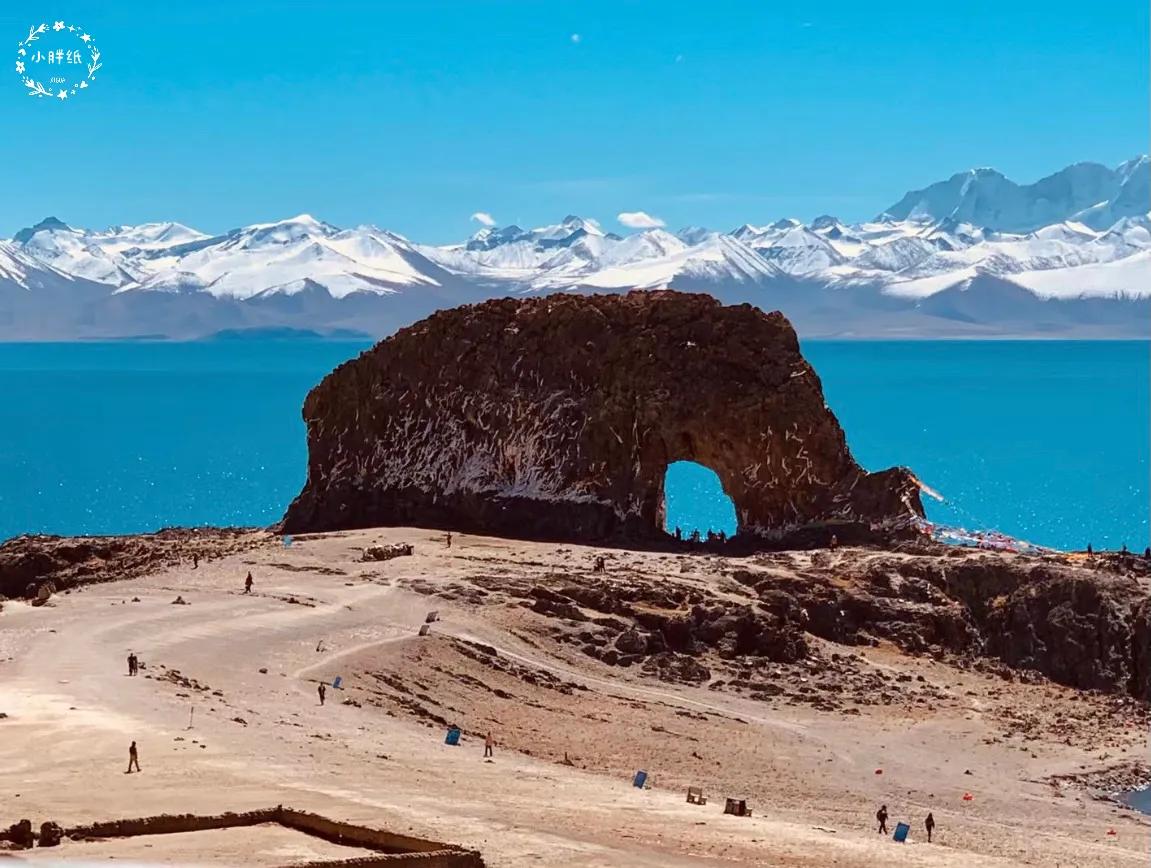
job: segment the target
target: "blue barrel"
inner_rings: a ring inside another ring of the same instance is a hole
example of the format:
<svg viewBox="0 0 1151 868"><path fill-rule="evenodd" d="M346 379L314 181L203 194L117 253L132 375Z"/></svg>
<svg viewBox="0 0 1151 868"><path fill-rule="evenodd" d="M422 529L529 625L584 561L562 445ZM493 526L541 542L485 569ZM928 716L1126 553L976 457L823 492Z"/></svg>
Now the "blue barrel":
<svg viewBox="0 0 1151 868"><path fill-rule="evenodd" d="M634 787L642 789L645 785L648 775L646 771L641 770L636 772L633 781Z"/></svg>
<svg viewBox="0 0 1151 868"><path fill-rule="evenodd" d="M448 730L445 740L446 745L457 746L459 743L461 732L458 728L452 728Z"/></svg>

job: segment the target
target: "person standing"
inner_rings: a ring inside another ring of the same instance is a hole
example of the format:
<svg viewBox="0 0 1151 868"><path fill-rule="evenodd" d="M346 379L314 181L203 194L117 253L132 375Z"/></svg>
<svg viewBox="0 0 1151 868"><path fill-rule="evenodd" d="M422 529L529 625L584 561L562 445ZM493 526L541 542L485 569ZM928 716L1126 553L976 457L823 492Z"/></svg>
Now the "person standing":
<svg viewBox="0 0 1151 868"><path fill-rule="evenodd" d="M199 558L198 555L194 553L192 557L193 561L193 565L192 569L194 570L198 569Z"/></svg>
<svg viewBox="0 0 1151 868"><path fill-rule="evenodd" d="M881 805L880 809L877 811L876 816L878 823L878 830L879 834L887 834L888 830L886 824L888 817L888 813L886 805Z"/></svg>
<svg viewBox="0 0 1151 868"><path fill-rule="evenodd" d="M131 676L135 675L135 662L133 653L129 653L127 657L128 674Z"/></svg>
<svg viewBox="0 0 1151 868"><path fill-rule="evenodd" d="M485 735L484 750L484 758L490 758L493 756L494 740L491 732L489 731Z"/></svg>
<svg viewBox="0 0 1151 868"><path fill-rule="evenodd" d="M931 843L932 839L933 831L935 827L935 823L932 812L929 812L925 820L925 827L927 834L928 843Z"/></svg>
<svg viewBox="0 0 1151 868"><path fill-rule="evenodd" d="M321 682L318 686L318 690L319 702L322 707L325 704L326 692L326 685Z"/></svg>
<svg viewBox="0 0 1151 868"><path fill-rule="evenodd" d="M245 594L250 594L253 586L253 578L251 572L249 571L246 577L245 584Z"/></svg>
<svg viewBox="0 0 1151 868"><path fill-rule="evenodd" d="M452 532L448 531L445 537L446 548L450 549L452 546Z"/></svg>
<svg viewBox="0 0 1151 868"><path fill-rule="evenodd" d="M129 748L129 763L127 773L132 773L134 767L136 772L141 771L138 759L138 751L136 742L132 741Z"/></svg>

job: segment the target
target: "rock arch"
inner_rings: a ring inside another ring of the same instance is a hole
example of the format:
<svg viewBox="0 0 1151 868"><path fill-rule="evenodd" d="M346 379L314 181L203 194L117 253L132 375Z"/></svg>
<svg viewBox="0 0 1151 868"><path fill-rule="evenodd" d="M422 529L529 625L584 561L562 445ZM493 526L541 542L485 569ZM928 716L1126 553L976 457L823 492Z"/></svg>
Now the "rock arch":
<svg viewBox="0 0 1151 868"><path fill-rule="evenodd" d="M661 539L664 470L673 460L692 460L715 470L735 505L741 536L775 537L817 533L831 521L845 533L896 532L923 514L914 477L902 468L867 474L851 457L842 429L824 402L820 380L801 355L795 332L781 313L765 313L750 305L724 306L708 295L662 291L607 295L566 295L499 300L443 311L400 331L328 375L308 396L304 406L309 452L308 481L285 515L282 529L292 533L385 525L440 527L518 537L607 541Z"/></svg>

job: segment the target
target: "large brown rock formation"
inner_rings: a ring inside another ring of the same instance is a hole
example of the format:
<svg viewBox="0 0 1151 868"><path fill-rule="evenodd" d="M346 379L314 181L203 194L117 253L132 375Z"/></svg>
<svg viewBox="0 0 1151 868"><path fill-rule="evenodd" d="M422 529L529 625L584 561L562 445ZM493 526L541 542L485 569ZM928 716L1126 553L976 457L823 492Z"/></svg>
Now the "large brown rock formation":
<svg viewBox="0 0 1151 868"><path fill-rule="evenodd" d="M904 468L868 474L853 460L837 420L825 404L819 379L801 354L795 332L781 313L765 313L750 305L724 306L708 295L636 291L626 295L565 295L499 300L439 312L401 331L331 373L308 395L304 408L309 450L308 482L283 519L286 533L387 525L442 527L511 536L579 540L642 540L662 537L665 468L677 460L693 460L714 470L735 504L740 534L778 539L786 534L826 535L831 521L842 539L907 525L922 512L915 480Z"/></svg>

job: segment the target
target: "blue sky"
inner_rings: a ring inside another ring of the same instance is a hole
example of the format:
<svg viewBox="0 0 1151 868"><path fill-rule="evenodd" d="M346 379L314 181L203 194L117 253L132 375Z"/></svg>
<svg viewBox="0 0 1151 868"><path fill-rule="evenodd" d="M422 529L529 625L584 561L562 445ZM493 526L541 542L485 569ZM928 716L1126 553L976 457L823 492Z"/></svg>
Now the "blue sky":
<svg viewBox="0 0 1151 868"><path fill-rule="evenodd" d="M427 0L360 2L111 2L11 1L0 8L0 31L12 51L32 23L62 19L80 24L96 37L105 61L93 87L64 103L29 98L13 69L0 78L0 152L6 169L0 205L0 237L50 214L87 227L175 218L208 232L308 212L341 226L369 221L427 242L455 241L474 231L473 212L490 212L498 222L539 225L576 212L617 230L616 213L643 209L676 228L692 223L726 230L742 223L832 213L849 220L872 216L911 189L973 166L991 165L1025 182L1082 159L1114 164L1148 149L1148 3L1122 0L1101 6L1027 0L933 4L918 2L598 2Z"/></svg>

